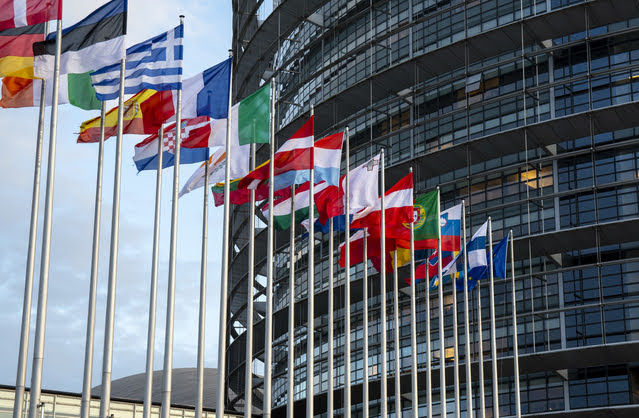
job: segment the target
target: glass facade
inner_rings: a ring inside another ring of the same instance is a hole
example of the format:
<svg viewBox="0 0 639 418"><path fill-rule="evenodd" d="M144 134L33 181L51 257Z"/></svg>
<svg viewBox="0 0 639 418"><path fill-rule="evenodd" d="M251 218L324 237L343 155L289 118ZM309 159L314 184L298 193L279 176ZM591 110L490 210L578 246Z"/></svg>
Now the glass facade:
<svg viewBox="0 0 639 418"><path fill-rule="evenodd" d="M469 237L490 215L495 243L512 229L515 237L515 284L522 409L524 414L583 410L589 408L639 407L639 338L639 9L629 0L618 1L612 12L603 0L494 0L460 1L410 0L234 1L235 100L243 99L271 77L277 82L276 129L281 142L307 117L311 106L316 107L316 139L350 126L351 169L385 148L388 177L398 179L413 166L416 195L440 187L443 210L465 200ZM236 206L233 210L233 244L227 320L229 327L226 372L226 411L244 411L245 367L252 368L254 408L261 409L264 369L264 331L266 270L264 249L258 252L254 279L247 277L248 209ZM308 236L297 235L293 257L289 257L288 233L277 235L273 291L273 416L284 416L289 395L302 404L306 398L308 259ZM360 394L363 382L363 303L361 293L364 268L368 268L369 385L379 387L382 360L387 362L388 377L401 373L403 414L410 414L411 332L410 299L406 291L399 294L398 324L394 324L393 293L381 295L377 270L361 264L351 268L351 391ZM325 416L328 384L328 326L334 326L334 389L342 391L344 383L344 273L334 257L334 323L328 324L329 236L319 233L314 236L315 349L314 388L316 413ZM425 309L426 288L417 285L417 350L420 417L426 414L426 358L430 356L436 385L442 361L452 369L454 356L453 309L458 309L458 361L466 362L462 296L454 307L451 289L444 292L444 336L438 334L440 300L431 294L429 313ZM511 281L495 281L496 342L500 415L515 414ZM489 297L486 283L470 294L470 359L476 368L480 348L486 362L491 356ZM295 351L288 353L289 270L296 268ZM387 297L388 359L381 359L380 298ZM254 323L254 358L246 359L246 329L249 319ZM263 218L257 218L255 240L265 248L267 230ZM295 360L294 394L288 394L288 356ZM485 389L486 412L493 416L492 383L487 377ZM447 416L454 416L453 381L448 379ZM372 397L366 407L372 417L380 414L380 399ZM434 415L441 416L439 388L432 390ZM255 318L246 318L247 293L255 302ZM479 381L473 371L474 408L479 408ZM361 395L353 396L352 414L362 415ZM466 416L466 388L461 385L461 416ZM431 347L426 347L426 323L430 319ZM333 236L336 250L345 237L340 231ZM400 269L400 287L410 272ZM397 348L391 330L400 329ZM388 411L398 416L390 396Z"/></svg>

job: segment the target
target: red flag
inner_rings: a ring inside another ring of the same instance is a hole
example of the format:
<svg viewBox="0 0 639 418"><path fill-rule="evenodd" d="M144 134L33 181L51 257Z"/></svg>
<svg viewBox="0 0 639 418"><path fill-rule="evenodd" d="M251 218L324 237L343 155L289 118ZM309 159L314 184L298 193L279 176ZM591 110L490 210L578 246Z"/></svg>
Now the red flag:
<svg viewBox="0 0 639 418"><path fill-rule="evenodd" d="M365 261L363 252L364 248L364 230L360 230L351 236L350 241L350 264L351 266ZM366 259L370 259L375 256L379 257L381 253L381 241L367 233L367 254ZM340 255L339 264L341 267L345 267L345 242L340 245ZM385 250L387 253L395 250L395 242L391 239L386 239L386 245Z"/></svg>
<svg viewBox="0 0 639 418"><path fill-rule="evenodd" d="M13 28L44 23L48 21L62 19L62 1L56 0L0 0L0 31Z"/></svg>

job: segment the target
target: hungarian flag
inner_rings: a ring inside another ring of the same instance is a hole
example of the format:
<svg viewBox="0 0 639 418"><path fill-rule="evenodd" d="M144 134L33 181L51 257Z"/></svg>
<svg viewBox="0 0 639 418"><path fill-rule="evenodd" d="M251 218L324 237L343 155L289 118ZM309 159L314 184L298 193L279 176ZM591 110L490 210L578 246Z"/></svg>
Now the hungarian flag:
<svg viewBox="0 0 639 418"><path fill-rule="evenodd" d="M413 218L413 174L409 173L385 193L385 199L384 203L385 208L386 238L396 238L395 226L402 226L402 224L411 222ZM378 199L374 206L364 209L353 216L353 221L350 228L369 228L373 236L380 237L381 211L381 199Z"/></svg>
<svg viewBox="0 0 639 418"><path fill-rule="evenodd" d="M34 66L33 44L44 40L44 24L36 24L38 25L26 26L0 31L0 77L10 77L33 78L33 64Z"/></svg>
<svg viewBox="0 0 639 418"><path fill-rule="evenodd" d="M158 92L151 90L144 90L132 97L124 103L123 134L152 134L157 132L161 126L168 118L174 114L173 105L171 101L164 100L164 97L172 95L170 91ZM100 116L84 122L81 124L81 131L77 139L77 143L90 143L99 141L100 133ZM117 135L117 118L118 106L107 112L105 116L105 139Z"/></svg>
<svg viewBox="0 0 639 418"><path fill-rule="evenodd" d="M84 110L101 109L101 102L97 99L95 91L90 82L90 77L88 72L81 74L68 74L60 76L59 85L58 104L71 104ZM9 108L36 107L40 106L42 79L33 79L13 77L6 77L2 79L2 97L0 100L0 107ZM53 89L53 83L49 81L46 85L46 94L45 105L50 106Z"/></svg>
<svg viewBox="0 0 639 418"><path fill-rule="evenodd" d="M49 21L62 19L62 1L56 0L0 0L0 31L32 25L45 23Z"/></svg>

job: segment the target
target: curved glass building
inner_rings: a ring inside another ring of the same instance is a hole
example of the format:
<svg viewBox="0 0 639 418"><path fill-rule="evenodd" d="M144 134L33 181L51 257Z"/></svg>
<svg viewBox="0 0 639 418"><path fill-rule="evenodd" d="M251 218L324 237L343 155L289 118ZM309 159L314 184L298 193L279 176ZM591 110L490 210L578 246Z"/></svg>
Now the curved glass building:
<svg viewBox="0 0 639 418"><path fill-rule="evenodd" d="M639 2L628 0L233 0L234 101L241 100L269 80L276 81L276 136L279 145L307 120L314 105L316 139L350 126L351 169L386 149L386 189L414 168L416 195L441 187L442 210L465 201L468 237L490 216L495 243L513 229L522 413L531 416L589 417L596 416L639 417ZM405 281L410 270L400 269L399 322L394 322L392 274L388 275L388 291L381 292L377 271L369 264L367 299L362 296L363 264L351 268L351 412L359 417L365 407L373 417L380 414L381 401L388 401L388 411L395 414L393 376L400 373L402 410L408 416L411 406L411 345L410 300ZM226 412L242 413L245 407L246 367L252 371L253 413L261 413L264 394L264 336L267 229L259 209L256 219L255 277L248 277L249 207L232 207L232 243L229 297L226 378ZM304 416L307 397L307 351L308 239L299 228L293 257L289 256L289 232L277 233L273 293L273 383L271 392L274 416L285 416L288 396L295 398L295 415ZM344 274L335 257L334 323L328 323L329 235L316 232L314 239L315 346L314 389L315 415L327 416L328 328L334 326L334 414L344 414ZM439 373L440 369L439 298L431 293L429 313L425 309L425 285L417 285L417 336L419 416L426 416L427 355L432 359L433 413L440 415ZM515 415L511 281L495 280L496 339L499 416ZM488 291L481 286L481 317L477 317L478 290L470 292L470 342L475 416L480 406L478 372L478 328L482 324L486 415L494 417ZM451 286L444 291L445 327L444 337L448 416L454 416L453 309L459 311L460 416L466 416L464 298L454 307ZM380 400L380 299L387 297L388 399ZM291 257L296 270L294 352L288 351L288 281ZM363 383L363 302L368 299L369 380ZM293 356L295 367L294 394L288 393L288 356ZM253 319L253 357L246 358L247 325ZM370 403L362 405L362 383L369 385ZM248 294L254 299L254 317L247 319ZM431 320L431 347L426 347L426 320ZM395 346L392 329L400 328L399 351ZM258 152L258 163L269 158L266 146ZM344 239L343 233L334 233L335 249Z"/></svg>

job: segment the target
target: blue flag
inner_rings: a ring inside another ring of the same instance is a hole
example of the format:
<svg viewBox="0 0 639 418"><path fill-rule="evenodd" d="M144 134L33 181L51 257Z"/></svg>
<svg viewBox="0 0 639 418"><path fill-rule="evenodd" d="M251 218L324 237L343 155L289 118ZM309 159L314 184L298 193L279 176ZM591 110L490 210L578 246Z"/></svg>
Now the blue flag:
<svg viewBox="0 0 639 418"><path fill-rule="evenodd" d="M493 262L493 276L496 278L506 279L506 263L508 243L509 235L507 235L494 247L492 252ZM482 270L473 272L473 268L469 271L468 288L469 291L473 289L476 285L478 280L486 279L490 277L490 274L488 268L488 258L487 260L487 265ZM463 277L461 277L456 284L458 291L463 291Z"/></svg>

